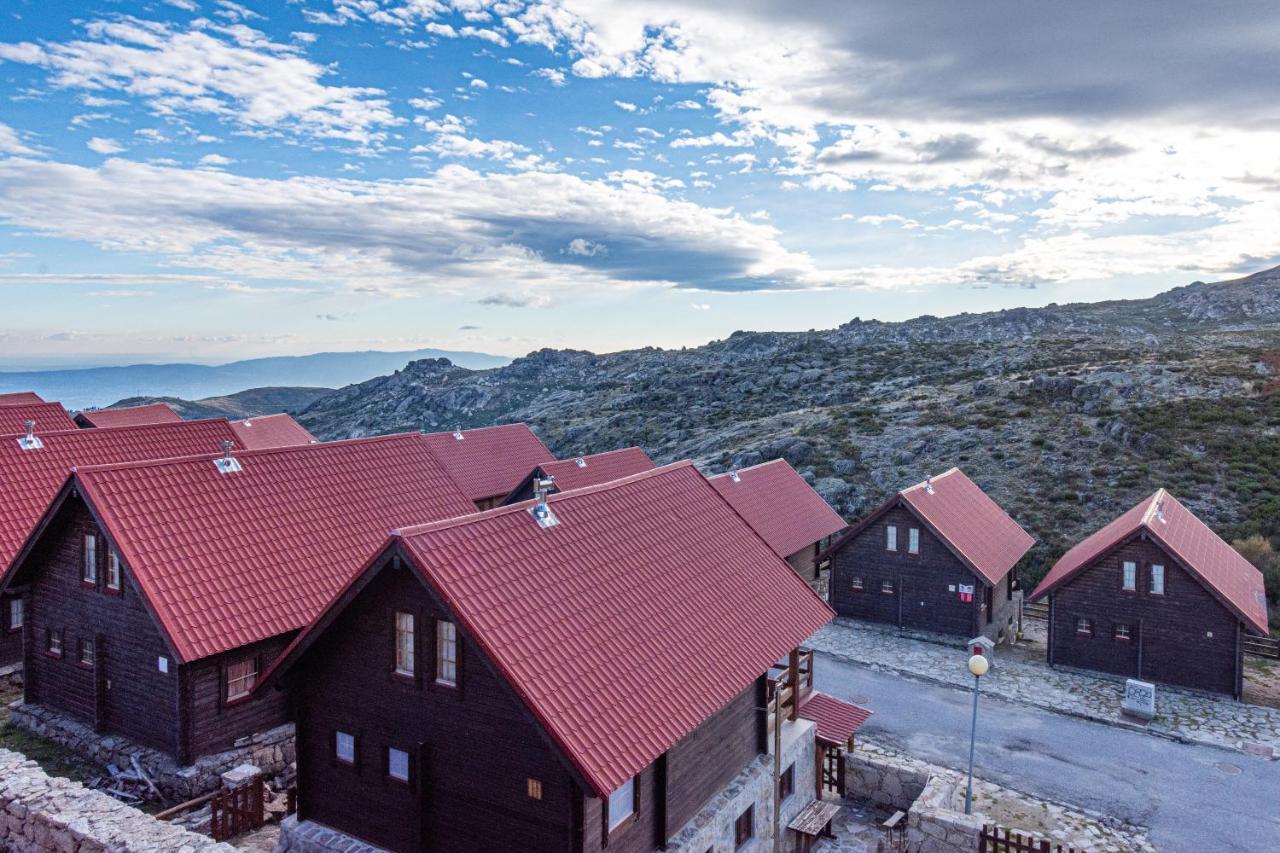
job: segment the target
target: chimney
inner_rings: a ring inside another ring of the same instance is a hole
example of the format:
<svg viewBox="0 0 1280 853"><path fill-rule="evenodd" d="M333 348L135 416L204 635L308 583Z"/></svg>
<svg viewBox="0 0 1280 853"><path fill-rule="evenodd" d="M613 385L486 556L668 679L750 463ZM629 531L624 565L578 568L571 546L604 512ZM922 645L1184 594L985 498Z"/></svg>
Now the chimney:
<svg viewBox="0 0 1280 853"><path fill-rule="evenodd" d="M736 483L740 482L740 476L737 470L730 470L729 475L731 481Z"/></svg>
<svg viewBox="0 0 1280 853"><path fill-rule="evenodd" d="M41 439L35 433L36 421L29 419L23 422L27 433L17 441L23 450L36 450L44 448Z"/></svg>
<svg viewBox="0 0 1280 853"><path fill-rule="evenodd" d="M934 494L934 489L931 482L931 476L924 481L924 489L926 493L931 495Z"/></svg>
<svg viewBox="0 0 1280 853"><path fill-rule="evenodd" d="M464 440L464 436L460 425L455 427L453 434L453 439L460 441Z"/></svg>
<svg viewBox="0 0 1280 853"><path fill-rule="evenodd" d="M534 480L534 506L530 508L529 512L538 524L544 529L552 527L560 523L546 501L554 484L554 477L541 477Z"/></svg>
<svg viewBox="0 0 1280 853"><path fill-rule="evenodd" d="M227 474L240 472L242 468L238 460L231 454L234 447L234 442L228 439L223 441L223 449L224 453L223 457L215 460L215 466L220 473Z"/></svg>

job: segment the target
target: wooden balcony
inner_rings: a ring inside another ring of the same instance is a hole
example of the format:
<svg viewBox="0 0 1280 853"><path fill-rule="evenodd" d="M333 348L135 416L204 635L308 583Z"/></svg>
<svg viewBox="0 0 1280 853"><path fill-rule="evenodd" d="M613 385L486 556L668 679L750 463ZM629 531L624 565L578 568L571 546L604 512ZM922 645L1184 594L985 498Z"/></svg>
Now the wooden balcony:
<svg viewBox="0 0 1280 853"><path fill-rule="evenodd" d="M770 668L767 693L769 712L769 730L772 732L778 710L780 709L784 720L794 720L799 718L799 705L813 689L813 651L805 648L798 648L789 655L787 662L776 664Z"/></svg>

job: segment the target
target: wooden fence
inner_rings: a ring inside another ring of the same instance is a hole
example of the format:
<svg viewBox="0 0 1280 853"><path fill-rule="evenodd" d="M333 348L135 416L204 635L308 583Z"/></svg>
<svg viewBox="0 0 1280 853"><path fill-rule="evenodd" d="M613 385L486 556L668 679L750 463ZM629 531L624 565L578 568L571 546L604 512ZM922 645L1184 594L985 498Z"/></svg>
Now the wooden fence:
<svg viewBox="0 0 1280 853"><path fill-rule="evenodd" d="M1257 657L1275 659L1280 659L1280 639L1268 637L1246 635L1242 636L1242 647L1245 654Z"/></svg>
<svg viewBox="0 0 1280 853"><path fill-rule="evenodd" d="M211 799L211 815L210 834L217 841L223 841L261 827L265 822L263 783L261 776L256 777L237 787L220 792Z"/></svg>
<svg viewBox="0 0 1280 853"><path fill-rule="evenodd" d="M1023 613L1025 618L1034 620L1047 622L1049 617L1049 606L1047 602L1032 603L1024 604Z"/></svg>
<svg viewBox="0 0 1280 853"><path fill-rule="evenodd" d="M992 825L985 825L980 835L979 853L1083 853L1074 848L1055 845L1044 839L1035 839Z"/></svg>

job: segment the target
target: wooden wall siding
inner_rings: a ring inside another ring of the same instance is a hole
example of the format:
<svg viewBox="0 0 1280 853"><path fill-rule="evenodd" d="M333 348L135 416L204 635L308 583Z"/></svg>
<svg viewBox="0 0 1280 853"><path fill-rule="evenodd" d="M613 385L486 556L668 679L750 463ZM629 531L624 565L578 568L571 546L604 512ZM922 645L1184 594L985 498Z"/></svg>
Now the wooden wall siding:
<svg viewBox="0 0 1280 853"><path fill-rule="evenodd" d="M0 599L0 667L4 667L21 662L23 653L23 632L19 630L12 630L9 623L10 609L10 600L15 596L3 595Z"/></svg>
<svg viewBox="0 0 1280 853"><path fill-rule="evenodd" d="M854 618L955 635L968 639L987 624L981 613L983 581L966 566L910 512L899 504L887 510L857 535L846 541L833 555L830 603L839 614ZM947 590L950 585L970 584L975 586L974 602L961 603L958 593ZM913 527L920 529L920 555L908 555L908 530ZM898 548L896 552L887 551L885 529L890 524L898 527ZM881 592L882 581L893 581L895 591L892 595ZM863 580L863 589L855 592L851 583L856 576ZM1005 590L998 590L1002 599Z"/></svg>
<svg viewBox="0 0 1280 853"><path fill-rule="evenodd" d="M1237 694L1243 660L1237 644L1238 619L1155 542L1137 537L1094 562L1053 593L1051 651L1052 663L1096 670L1123 676L1231 694ZM1149 594L1149 567L1154 562L1165 566L1165 595ZM1128 559L1138 563L1137 592L1122 592L1122 563ZM1080 617L1093 619L1093 637L1077 635L1076 620ZM1133 638L1127 642L1112 638L1115 624L1130 624ZM1142 668L1138 669L1139 646L1141 642Z"/></svg>
<svg viewBox="0 0 1280 853"><path fill-rule="evenodd" d="M752 760L759 754L758 729L764 711L757 711L758 684L753 684L697 729L674 746L667 754L667 802L665 826L662 842L681 829L705 803L721 790Z"/></svg>
<svg viewBox="0 0 1280 853"><path fill-rule="evenodd" d="M257 659L259 677L283 651L294 635L290 633L184 666L182 676L183 702L186 713L184 724L187 755L191 758L231 749L239 738L283 724L289 720L288 698L282 691L273 691L229 704L225 702L225 667L249 657Z"/></svg>
<svg viewBox="0 0 1280 853"><path fill-rule="evenodd" d="M807 581L814 581L817 577L817 563L815 559L818 549L816 545L805 548L787 557L786 561L801 578Z"/></svg>
<svg viewBox="0 0 1280 853"><path fill-rule="evenodd" d="M583 820L583 851L590 852L606 850L610 853L647 853L656 849L660 845L659 837L662 833L660 801L662 797L655 765L651 765L640 774L637 783L639 793L639 808L632 818L609 834L607 847L604 842L603 799L596 797L584 797L582 812Z"/></svg>
<svg viewBox="0 0 1280 853"><path fill-rule="evenodd" d="M107 545L100 537L98 585L87 589L81 582L83 536L90 531L102 535L82 502L72 497L66 502L23 567L23 577L30 580L27 617L29 642L24 654L26 700L54 708L82 721L174 755L178 755L178 668L126 569L120 595L104 592ZM77 642L101 636L102 642L97 663L105 689L99 712L95 692L95 673L78 665ZM47 627L63 631L63 658L54 660L45 653ZM159 672L158 657L169 656L169 673Z"/></svg>
<svg viewBox="0 0 1280 853"><path fill-rule="evenodd" d="M387 567L331 625L289 680L298 712L299 799L301 815L392 850L506 850L516 838L522 851L569 851L578 794L564 765L536 729L530 716L465 635L460 636L460 689L434 686L433 618L446 612L408 569ZM393 612L410 608L417 617L419 679L408 682L393 675ZM387 745L417 753L420 771L411 790L385 778L384 758ZM339 729L358 736L357 767L339 765L333 759L333 733ZM542 800L529 798L526 781L531 778L542 781Z"/></svg>

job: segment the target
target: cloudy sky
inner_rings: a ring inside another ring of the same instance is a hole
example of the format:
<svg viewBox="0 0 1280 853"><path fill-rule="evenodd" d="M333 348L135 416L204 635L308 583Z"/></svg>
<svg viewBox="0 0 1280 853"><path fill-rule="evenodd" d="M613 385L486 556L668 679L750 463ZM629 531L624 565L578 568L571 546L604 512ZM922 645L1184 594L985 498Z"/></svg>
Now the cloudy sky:
<svg viewBox="0 0 1280 853"><path fill-rule="evenodd" d="M272 3L201 0L48 2L5 0L0 18L0 366L170 358L213 360L330 349L448 347L516 355L544 345L596 349L697 344L738 330L827 328L856 316L888 319L1153 293L1198 278L1225 278L1280 263L1280 12L1273 0L1209 5L1182 0L1060 3L863 0L685 0L278 0Z"/></svg>

